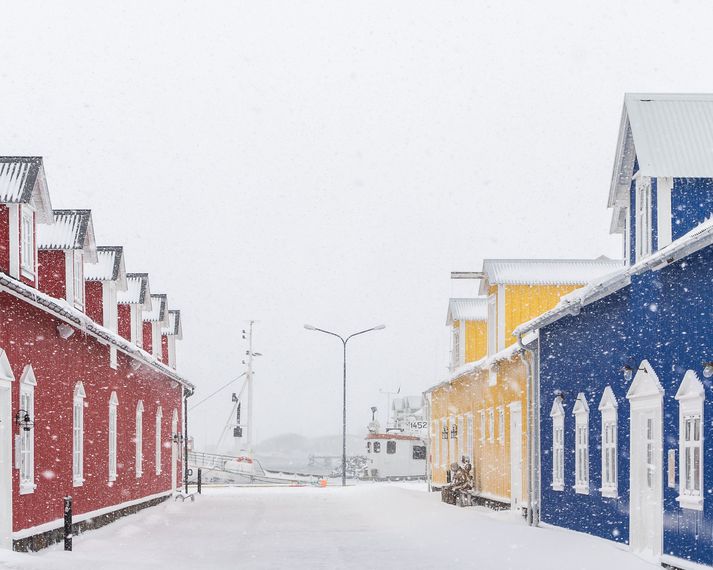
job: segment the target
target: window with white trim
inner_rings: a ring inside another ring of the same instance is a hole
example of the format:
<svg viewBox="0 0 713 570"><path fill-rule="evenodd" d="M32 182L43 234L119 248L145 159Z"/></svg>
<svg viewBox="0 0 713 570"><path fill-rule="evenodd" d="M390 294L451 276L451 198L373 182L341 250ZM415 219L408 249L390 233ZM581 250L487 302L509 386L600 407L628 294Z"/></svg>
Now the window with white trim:
<svg viewBox="0 0 713 570"><path fill-rule="evenodd" d="M648 177L639 177L636 182L636 243L637 261L651 253L652 249L652 195L651 182Z"/></svg>
<svg viewBox="0 0 713 570"><path fill-rule="evenodd" d="M479 413L480 421L480 436L479 438L481 443L484 443L486 438L486 419L485 410L481 410Z"/></svg>
<svg viewBox="0 0 713 570"><path fill-rule="evenodd" d="M466 449L466 453L470 461L473 462L473 454L474 432L474 425L473 414L469 413L466 420L467 426L467 431L466 438L467 436Z"/></svg>
<svg viewBox="0 0 713 570"><path fill-rule="evenodd" d="M112 391L109 402L108 435L108 451L109 455L108 462L108 479L111 483L117 479L117 421L118 399L116 392Z"/></svg>
<svg viewBox="0 0 713 570"><path fill-rule="evenodd" d="M704 461L703 432L704 408L705 390L697 375L693 370L687 371L675 397L679 404L679 494L677 500L682 508L697 510L703 510L704 497L703 488L703 465Z"/></svg>
<svg viewBox="0 0 713 570"><path fill-rule="evenodd" d="M83 473L84 461L83 463L84 439L84 402L86 395L82 381L76 383L74 391L73 404L73 486L82 486L84 481Z"/></svg>
<svg viewBox="0 0 713 570"><path fill-rule="evenodd" d="M488 414L488 438L491 443L494 442L495 423L494 418L494 409L489 407Z"/></svg>
<svg viewBox="0 0 713 570"><path fill-rule="evenodd" d="M487 331L488 335L487 339L488 343L488 355L494 355L497 351L497 334L498 330L497 315L497 298L495 294L488 296L488 310Z"/></svg>
<svg viewBox="0 0 713 570"><path fill-rule="evenodd" d="M73 254L73 285L74 303L77 307L82 308L84 304L84 288L83 265L83 254L81 250L75 250Z"/></svg>
<svg viewBox="0 0 713 570"><path fill-rule="evenodd" d="M143 473L143 414L144 408L142 399L138 401L136 409L135 428L135 473L137 478L141 477Z"/></svg>
<svg viewBox="0 0 713 570"><path fill-rule="evenodd" d="M463 415L458 417L457 424L457 432L458 454L459 459L466 455L466 439L467 439L465 431L465 419Z"/></svg>
<svg viewBox="0 0 713 570"><path fill-rule="evenodd" d="M456 325L454 324L452 331L452 361L451 366L454 371L457 368L461 365L461 337L460 324Z"/></svg>
<svg viewBox="0 0 713 570"><path fill-rule="evenodd" d="M574 488L577 493L585 494L589 494L589 408L584 393L579 392L574 406L573 413L575 417L575 484Z"/></svg>
<svg viewBox="0 0 713 570"><path fill-rule="evenodd" d="M20 494L25 494L32 493L36 487L34 477L34 425L20 426L19 443L19 464ZM34 397L36 382L35 376L31 365L27 365L23 372L20 385L20 395L19 410L33 421L35 416L34 411Z"/></svg>
<svg viewBox="0 0 713 570"><path fill-rule="evenodd" d="M34 226L34 213L32 209L23 204L21 215L21 269L30 276L34 276L35 266L35 249Z"/></svg>
<svg viewBox="0 0 713 570"><path fill-rule="evenodd" d="M552 489L556 491L564 491L564 410L561 396L555 396L550 414L552 421Z"/></svg>
<svg viewBox="0 0 713 570"><path fill-rule="evenodd" d="M498 440L501 445L503 445L505 440L505 416L504 407L500 406L498 409Z"/></svg>
<svg viewBox="0 0 713 570"><path fill-rule="evenodd" d="M598 408L601 413L601 471L602 475L601 490L602 496L614 498L618 497L618 473L617 468L618 456L618 435L617 431L618 421L618 404L611 386L606 386Z"/></svg>
<svg viewBox="0 0 713 570"><path fill-rule="evenodd" d="M449 457L448 462L451 463L457 460L456 453L457 455L457 450L456 446L457 442L457 426L455 420L455 416L449 416L449 428L450 432L449 437Z"/></svg>
<svg viewBox="0 0 713 570"><path fill-rule="evenodd" d="M161 424L162 420L162 410L161 406L159 406L156 413L155 426L155 453L156 475L160 475L162 470L161 460L162 458L162 428Z"/></svg>

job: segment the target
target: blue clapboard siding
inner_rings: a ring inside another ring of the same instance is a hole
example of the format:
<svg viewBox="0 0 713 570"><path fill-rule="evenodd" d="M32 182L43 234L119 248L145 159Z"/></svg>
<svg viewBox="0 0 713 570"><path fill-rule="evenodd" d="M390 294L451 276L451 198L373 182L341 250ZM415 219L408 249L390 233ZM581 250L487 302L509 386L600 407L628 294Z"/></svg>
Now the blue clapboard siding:
<svg viewBox="0 0 713 570"><path fill-rule="evenodd" d="M672 228L672 239L677 239L711 216L713 212L713 180L697 178L675 178L674 183L671 202Z"/></svg>
<svg viewBox="0 0 713 570"><path fill-rule="evenodd" d="M540 331L541 362L540 366L542 467L542 520L547 523L626 543L629 537L629 406L625 397L631 383L625 382L620 368L627 363L636 368L643 359L650 361L664 388L663 464L665 472L668 449L675 449L678 469L678 403L673 399L686 370L694 370L709 390L713 387L710 380L702 377L702 361L713 360L713 245L666 268L634 277L628 287L584 308L578 316L565 317ZM713 392L708 391L704 407L704 512L681 509L676 501L677 489L668 488L664 471L664 553L706 564L713 564ZM611 386L618 401L618 499L601 497L601 416L597 408L606 385ZM574 438L575 422L571 411L578 392L585 392L590 408L590 495L574 493ZM565 390L565 491L552 491L552 421L549 416L554 390Z"/></svg>

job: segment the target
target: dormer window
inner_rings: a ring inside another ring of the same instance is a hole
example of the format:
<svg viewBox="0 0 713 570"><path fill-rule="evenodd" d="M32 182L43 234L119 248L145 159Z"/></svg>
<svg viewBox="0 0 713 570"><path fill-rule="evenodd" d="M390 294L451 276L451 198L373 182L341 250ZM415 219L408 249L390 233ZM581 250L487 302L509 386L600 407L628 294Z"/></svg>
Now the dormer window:
<svg viewBox="0 0 713 570"><path fill-rule="evenodd" d="M23 205L21 219L21 265L23 273L29 277L34 277L35 265L35 250L34 227L34 212L26 206Z"/></svg>
<svg viewBox="0 0 713 570"><path fill-rule="evenodd" d="M78 250L74 251L73 268L73 277L74 304L79 308L83 308L84 304L84 286L83 263L83 255L81 251Z"/></svg>
<svg viewBox="0 0 713 570"><path fill-rule="evenodd" d="M652 253L652 191L650 178L640 177L636 180L636 202L635 206L636 218L635 222L636 238L636 247L637 261Z"/></svg>

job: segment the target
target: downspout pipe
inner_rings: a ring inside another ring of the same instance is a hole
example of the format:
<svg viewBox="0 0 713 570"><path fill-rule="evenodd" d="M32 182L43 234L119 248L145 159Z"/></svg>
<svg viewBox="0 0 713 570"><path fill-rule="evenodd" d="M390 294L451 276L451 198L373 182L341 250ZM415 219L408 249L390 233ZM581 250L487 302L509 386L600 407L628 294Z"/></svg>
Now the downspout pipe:
<svg viewBox="0 0 713 570"><path fill-rule="evenodd" d="M526 425L527 479L527 521L530 526L539 526L539 515L534 512L538 507L537 499L534 496L536 492L535 485L536 456L535 445L535 424L534 420L535 412L534 401L536 392L534 388L534 374L533 365L536 355L534 351L524 344L521 333L517 335L518 344L521 350L521 357L526 367L527 372L526 389L526 405L527 421Z"/></svg>

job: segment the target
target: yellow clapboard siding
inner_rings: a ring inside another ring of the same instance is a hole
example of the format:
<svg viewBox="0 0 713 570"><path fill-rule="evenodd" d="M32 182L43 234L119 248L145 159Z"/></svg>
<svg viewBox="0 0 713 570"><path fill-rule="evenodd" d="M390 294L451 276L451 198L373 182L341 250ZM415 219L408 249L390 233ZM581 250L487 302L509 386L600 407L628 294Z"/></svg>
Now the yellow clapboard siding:
<svg viewBox="0 0 713 570"><path fill-rule="evenodd" d="M562 296L573 291L582 285L505 285L505 292L506 299L505 308L505 335L506 347L518 341L511 335L517 326L534 318L557 305Z"/></svg>
<svg viewBox="0 0 713 570"><path fill-rule="evenodd" d="M474 362L486 356L487 352L487 321L467 321L466 326L465 363Z"/></svg>

